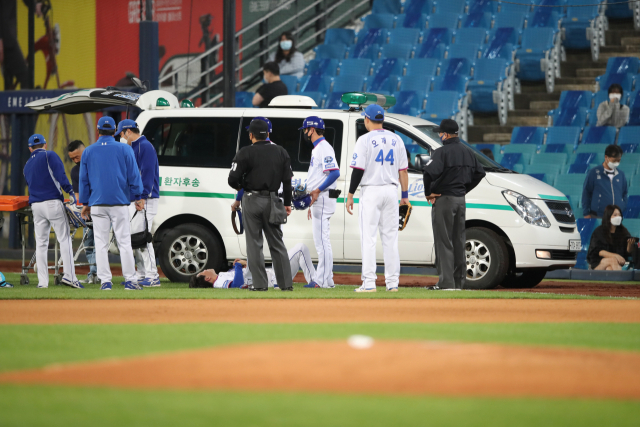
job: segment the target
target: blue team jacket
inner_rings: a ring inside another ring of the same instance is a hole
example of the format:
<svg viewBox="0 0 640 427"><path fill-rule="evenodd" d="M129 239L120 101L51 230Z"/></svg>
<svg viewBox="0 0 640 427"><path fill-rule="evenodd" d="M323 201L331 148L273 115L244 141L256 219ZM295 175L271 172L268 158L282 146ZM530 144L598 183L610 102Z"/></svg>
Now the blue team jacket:
<svg viewBox="0 0 640 427"><path fill-rule="evenodd" d="M45 150L41 148L33 151L24 168L24 175L29 188L29 204L58 199L64 201L62 190L69 194L73 194L73 189L67 178L62 161L58 155L54 152Z"/></svg>
<svg viewBox="0 0 640 427"><path fill-rule="evenodd" d="M141 176L143 187L143 191L141 195L141 199L154 198L159 198L159 166L157 154L152 144L147 140L145 136L141 136L138 140L134 141L131 146L134 152L135 157ZM135 200L134 195L131 193L131 200Z"/></svg>
<svg viewBox="0 0 640 427"><path fill-rule="evenodd" d="M79 199L82 204L91 206L102 205L106 206L129 205L131 200L130 195L133 194L133 200L139 200L143 190L142 182L132 148L128 145L118 142L111 136L100 136L96 142L85 149L82 155L80 164L79 185L80 194Z"/></svg>
<svg viewBox="0 0 640 427"><path fill-rule="evenodd" d="M599 165L588 172L583 189L582 199L583 215L589 215L594 211L598 217L602 217L606 206L612 204L618 205L624 213L628 198L627 182L624 172L618 169L612 181L606 174L603 165Z"/></svg>

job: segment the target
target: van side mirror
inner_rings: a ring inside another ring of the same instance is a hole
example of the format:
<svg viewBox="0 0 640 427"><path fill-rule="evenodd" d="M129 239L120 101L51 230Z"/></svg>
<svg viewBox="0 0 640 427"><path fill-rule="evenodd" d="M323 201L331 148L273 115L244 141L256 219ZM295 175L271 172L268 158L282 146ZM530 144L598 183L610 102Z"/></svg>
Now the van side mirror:
<svg viewBox="0 0 640 427"><path fill-rule="evenodd" d="M414 165L417 170L423 170L430 161L432 157L428 154L417 154L415 160L415 165Z"/></svg>

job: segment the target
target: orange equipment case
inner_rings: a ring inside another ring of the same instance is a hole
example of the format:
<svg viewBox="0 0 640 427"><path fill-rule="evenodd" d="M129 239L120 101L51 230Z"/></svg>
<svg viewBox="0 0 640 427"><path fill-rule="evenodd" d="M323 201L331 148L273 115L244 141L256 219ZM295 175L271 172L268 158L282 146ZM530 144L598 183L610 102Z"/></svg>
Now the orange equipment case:
<svg viewBox="0 0 640 427"><path fill-rule="evenodd" d="M0 211L5 212L10 212L19 210L29 205L29 196L1 195L0 196Z"/></svg>

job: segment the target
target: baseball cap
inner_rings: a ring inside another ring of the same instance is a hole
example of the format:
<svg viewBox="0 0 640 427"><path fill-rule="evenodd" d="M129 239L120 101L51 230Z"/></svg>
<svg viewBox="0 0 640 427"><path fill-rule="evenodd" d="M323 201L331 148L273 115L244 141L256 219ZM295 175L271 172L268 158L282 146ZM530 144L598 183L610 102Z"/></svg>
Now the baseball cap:
<svg viewBox="0 0 640 427"><path fill-rule="evenodd" d="M318 129L325 129L325 125L323 120L320 118L316 116L311 116L304 119L302 127L298 129L301 130L312 127Z"/></svg>
<svg viewBox="0 0 640 427"><path fill-rule="evenodd" d="M114 130L114 132L116 128L114 119L110 117L105 116L101 118L98 121L97 129L100 130Z"/></svg>
<svg viewBox="0 0 640 427"><path fill-rule="evenodd" d="M31 147L33 146L42 144L46 144L46 141L43 135L39 134L34 134L29 138L28 142L28 146Z"/></svg>
<svg viewBox="0 0 640 427"><path fill-rule="evenodd" d="M137 124L134 120L128 119L126 119L119 122L117 128L116 134L120 134L123 130L130 129L136 129L138 128Z"/></svg>
<svg viewBox="0 0 640 427"><path fill-rule="evenodd" d="M259 116L258 117L254 117L252 120L252 122L258 120L267 123L268 127L268 132L271 133L272 133L272 124L268 118ZM244 128L247 130L251 129L250 128L250 126L248 126Z"/></svg>
<svg viewBox="0 0 640 427"><path fill-rule="evenodd" d="M264 121L260 120L253 120L250 124L248 131L254 135L258 139L262 138L266 138L268 133L269 128L268 124Z"/></svg>
<svg viewBox="0 0 640 427"><path fill-rule="evenodd" d="M362 115L371 120L378 121L383 121L384 119L385 114L384 109L380 106L376 104L372 104L372 105L367 106L365 110L361 115Z"/></svg>
<svg viewBox="0 0 640 427"><path fill-rule="evenodd" d="M451 119L443 119L441 122L440 126L433 128L434 132L438 133L457 134L459 129L459 127L456 121Z"/></svg>

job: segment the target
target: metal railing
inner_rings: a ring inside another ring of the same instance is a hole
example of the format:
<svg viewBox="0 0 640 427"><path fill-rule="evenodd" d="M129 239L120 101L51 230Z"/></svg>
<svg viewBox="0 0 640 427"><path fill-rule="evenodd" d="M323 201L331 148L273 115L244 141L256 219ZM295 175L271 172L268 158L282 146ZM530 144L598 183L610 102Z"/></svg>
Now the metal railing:
<svg viewBox="0 0 640 427"><path fill-rule="evenodd" d="M370 0L286 0L259 19L236 32L234 43L235 53L237 59L236 74L236 91L243 87L249 87L259 81L262 70L262 66L267 59L270 51L278 46L280 33L290 31L296 39L297 49L301 51L307 51L322 41L322 36L328 28L347 24L363 14L369 9ZM208 60L226 44L222 41L160 77L159 82L161 87L168 82L175 81L176 95L186 98L202 98L202 107L216 106L223 95L222 85L224 84L222 73L215 74L215 70L224 65L224 61L220 60L210 66ZM180 73L189 72L188 67L198 61L203 63L202 68L196 75L199 83L195 89L180 92L178 85ZM330 16L342 6L348 7L348 12L336 17ZM242 38L252 37L250 42L244 44ZM274 26L270 27L274 20L278 20ZM285 12L291 16L282 16ZM295 9L292 14L288 9Z"/></svg>

